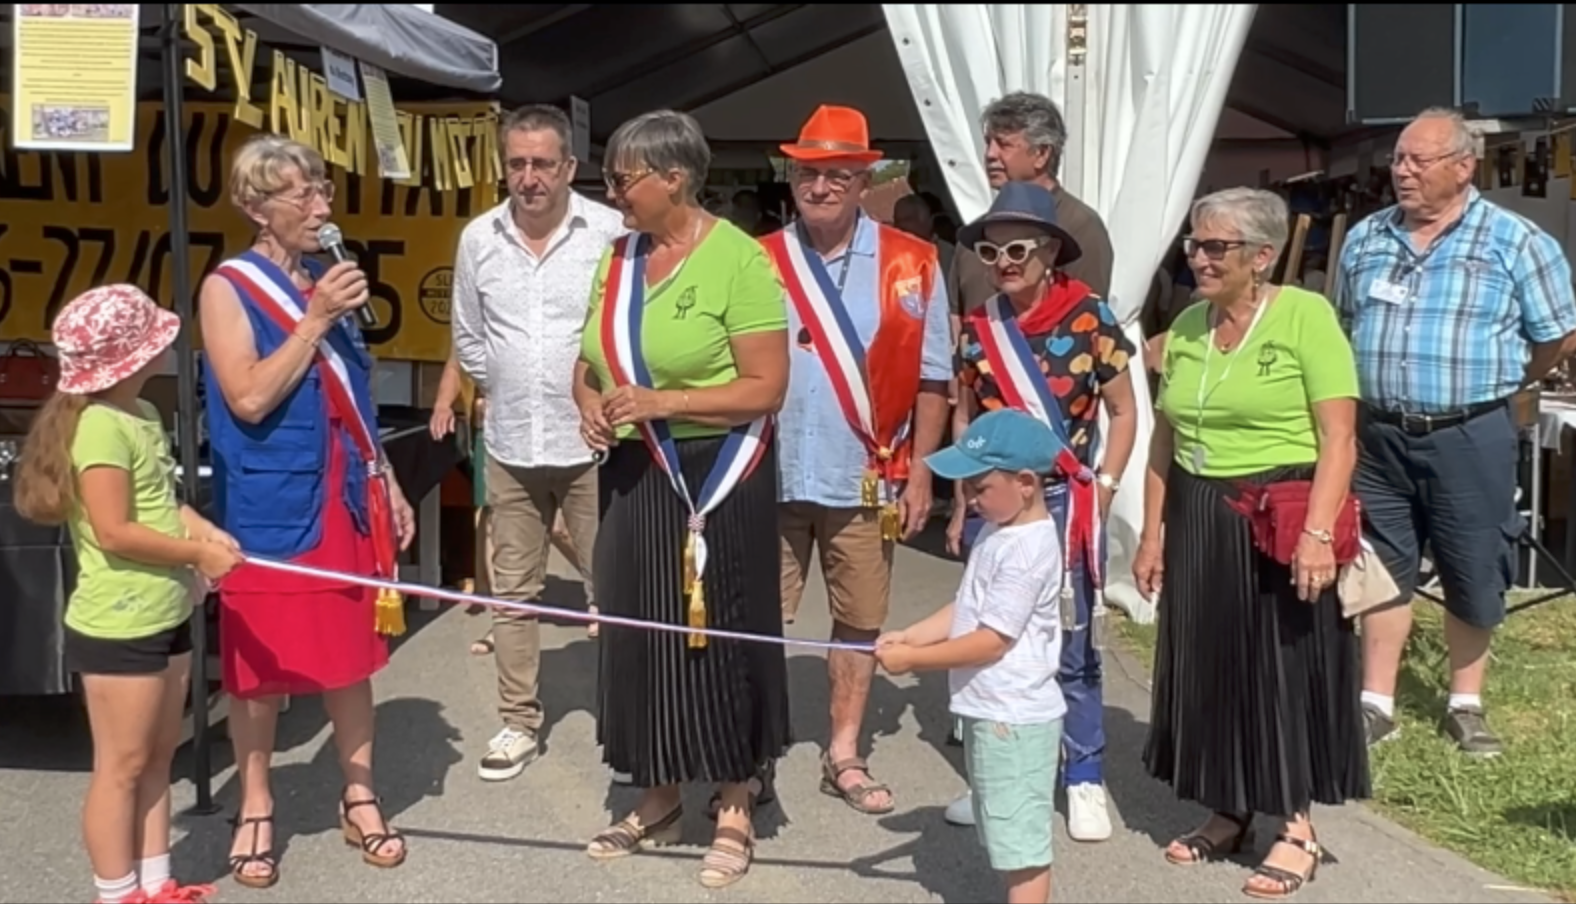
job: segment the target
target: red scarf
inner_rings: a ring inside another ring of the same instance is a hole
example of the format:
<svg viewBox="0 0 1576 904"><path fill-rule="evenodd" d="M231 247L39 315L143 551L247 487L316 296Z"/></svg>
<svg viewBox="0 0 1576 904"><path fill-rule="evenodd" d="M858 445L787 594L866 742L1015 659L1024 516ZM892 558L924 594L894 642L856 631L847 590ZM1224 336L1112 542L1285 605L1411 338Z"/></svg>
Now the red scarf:
<svg viewBox="0 0 1576 904"><path fill-rule="evenodd" d="M1041 298L1029 310L1018 315L1017 322L1025 337L1042 335L1052 332L1078 304L1089 298L1093 293L1088 285L1062 272L1056 272Z"/></svg>

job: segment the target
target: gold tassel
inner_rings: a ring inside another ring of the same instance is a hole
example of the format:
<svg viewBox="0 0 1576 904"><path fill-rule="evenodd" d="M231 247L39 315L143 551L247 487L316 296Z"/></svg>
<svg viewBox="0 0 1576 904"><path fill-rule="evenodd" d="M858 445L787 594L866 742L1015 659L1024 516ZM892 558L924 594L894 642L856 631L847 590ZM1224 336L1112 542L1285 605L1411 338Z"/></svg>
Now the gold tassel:
<svg viewBox="0 0 1576 904"><path fill-rule="evenodd" d="M380 588L376 603L376 629L379 634L387 636L398 636L405 633L404 602L400 593L392 588Z"/></svg>
<svg viewBox="0 0 1576 904"><path fill-rule="evenodd" d="M705 606L703 581L697 570L696 542L697 538L695 532L688 532L683 555L683 591L687 601L687 623L690 628L705 628L707 620ZM704 649L707 645L707 638L704 634L687 634L687 647L691 649Z"/></svg>
<svg viewBox="0 0 1576 904"><path fill-rule="evenodd" d="M881 508L880 517L881 534L884 541L896 541L902 538L902 528L897 504L889 502Z"/></svg>
<svg viewBox="0 0 1576 904"><path fill-rule="evenodd" d="M867 469L864 474L861 486L861 505L865 508L875 508L880 505L879 480L876 470Z"/></svg>

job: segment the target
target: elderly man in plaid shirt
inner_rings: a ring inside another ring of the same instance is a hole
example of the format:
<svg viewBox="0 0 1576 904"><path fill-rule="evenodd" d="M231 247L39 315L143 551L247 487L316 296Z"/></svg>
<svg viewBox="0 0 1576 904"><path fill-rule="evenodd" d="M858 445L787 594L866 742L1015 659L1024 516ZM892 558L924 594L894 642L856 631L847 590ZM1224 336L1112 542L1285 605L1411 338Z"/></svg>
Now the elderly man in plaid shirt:
<svg viewBox="0 0 1576 904"><path fill-rule="evenodd" d="M1468 755L1495 756L1502 748L1485 720L1481 694L1492 632L1506 615L1504 596L1516 573L1515 541L1522 529L1515 505L1518 438L1508 403L1513 393L1537 382L1576 348L1576 307L1570 266L1559 243L1531 222L1482 198L1472 184L1476 163L1473 136L1461 116L1450 110L1427 110L1406 127L1396 143L1391 170L1399 203L1370 216L1351 231L1343 251L1335 301L1352 339L1360 377L1359 465L1352 482L1365 511L1364 534L1401 589L1400 598L1363 616L1364 708L1369 744L1395 735L1394 695L1400 658L1411 627L1410 607L1425 543L1443 586L1451 677L1445 731Z"/></svg>

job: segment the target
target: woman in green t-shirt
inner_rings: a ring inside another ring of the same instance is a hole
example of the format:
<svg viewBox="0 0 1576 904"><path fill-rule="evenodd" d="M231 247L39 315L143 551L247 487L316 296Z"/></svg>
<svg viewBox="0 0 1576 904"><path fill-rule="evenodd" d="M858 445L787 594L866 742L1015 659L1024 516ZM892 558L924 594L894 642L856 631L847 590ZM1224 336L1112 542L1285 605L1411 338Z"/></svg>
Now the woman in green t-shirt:
<svg viewBox="0 0 1576 904"><path fill-rule="evenodd" d="M1255 813L1282 822L1262 864L1248 880L1243 891L1258 898L1288 898L1315 875L1321 848L1307 816L1312 802L1333 805L1369 796L1370 780L1361 712L1359 646L1337 596L1332 530L1348 495L1355 459L1356 374L1351 348L1327 299L1309 291L1267 284L1267 277L1286 242L1289 216L1285 202L1271 192L1239 187L1195 201L1185 248L1202 299L1173 321L1165 341L1157 421L1149 459L1143 533L1133 570L1141 593L1161 593L1151 728L1144 759L1151 774L1215 812L1203 826L1169 845L1165 856L1174 863L1193 863L1242 849ZM1260 485L1289 480L1312 480L1306 518L1290 567L1253 547L1248 520L1230 506L1244 482Z"/></svg>
<svg viewBox="0 0 1576 904"><path fill-rule="evenodd" d="M65 614L64 652L71 669L80 675L93 740L93 770L83 811L84 839L99 902L205 901L213 886L180 886L170 875L170 769L180 737L192 645L194 602L206 593L205 582L223 577L243 561L234 540L176 498L174 466L158 411L140 395L179 332L179 320L134 286L114 285L90 290L61 309L51 329L62 371L55 392L34 418L20 460L15 491L17 511L34 522L68 525L79 572Z"/></svg>
<svg viewBox="0 0 1576 904"><path fill-rule="evenodd" d="M592 567L602 615L781 637L776 454L770 424L786 393L789 353L785 297L761 245L736 227L705 212L697 202L711 156L698 124L682 112L658 111L627 121L608 140L605 168L609 194L635 233L618 240L603 261L593 289L574 386L586 443L607 457L601 472L602 521ZM681 782L721 784L716 836L698 877L708 888L728 885L745 875L754 857L751 809L767 789L772 766L791 742L785 660L782 646L628 628L602 623L599 734L607 764L645 790L635 811L590 841L589 855L608 860L677 838L681 827Z"/></svg>

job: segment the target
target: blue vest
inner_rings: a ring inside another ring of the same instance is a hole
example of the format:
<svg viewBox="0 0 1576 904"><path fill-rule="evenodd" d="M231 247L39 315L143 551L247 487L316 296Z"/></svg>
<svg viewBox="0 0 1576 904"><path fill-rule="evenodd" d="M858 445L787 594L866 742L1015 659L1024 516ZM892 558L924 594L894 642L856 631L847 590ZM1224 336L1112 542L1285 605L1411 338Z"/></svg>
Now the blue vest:
<svg viewBox="0 0 1576 904"><path fill-rule="evenodd" d="M258 424L245 423L231 412L210 366L203 368L210 446L213 463L214 510L217 521L248 553L289 560L315 548L321 540L329 462L329 398L323 389L323 368L315 363L291 392ZM357 329L342 318L324 338L345 363L356 405L376 438L377 424L371 389L372 359ZM233 270L223 266L218 271L235 289L252 329L258 359L266 359L287 342L296 341L260 305L252 287ZM368 534L367 473L352 434L343 428L339 437L347 457L343 498L359 533ZM262 256L250 251L235 259L257 267L273 287L289 294L303 311L307 304L286 273ZM307 264L315 279L320 268Z"/></svg>

